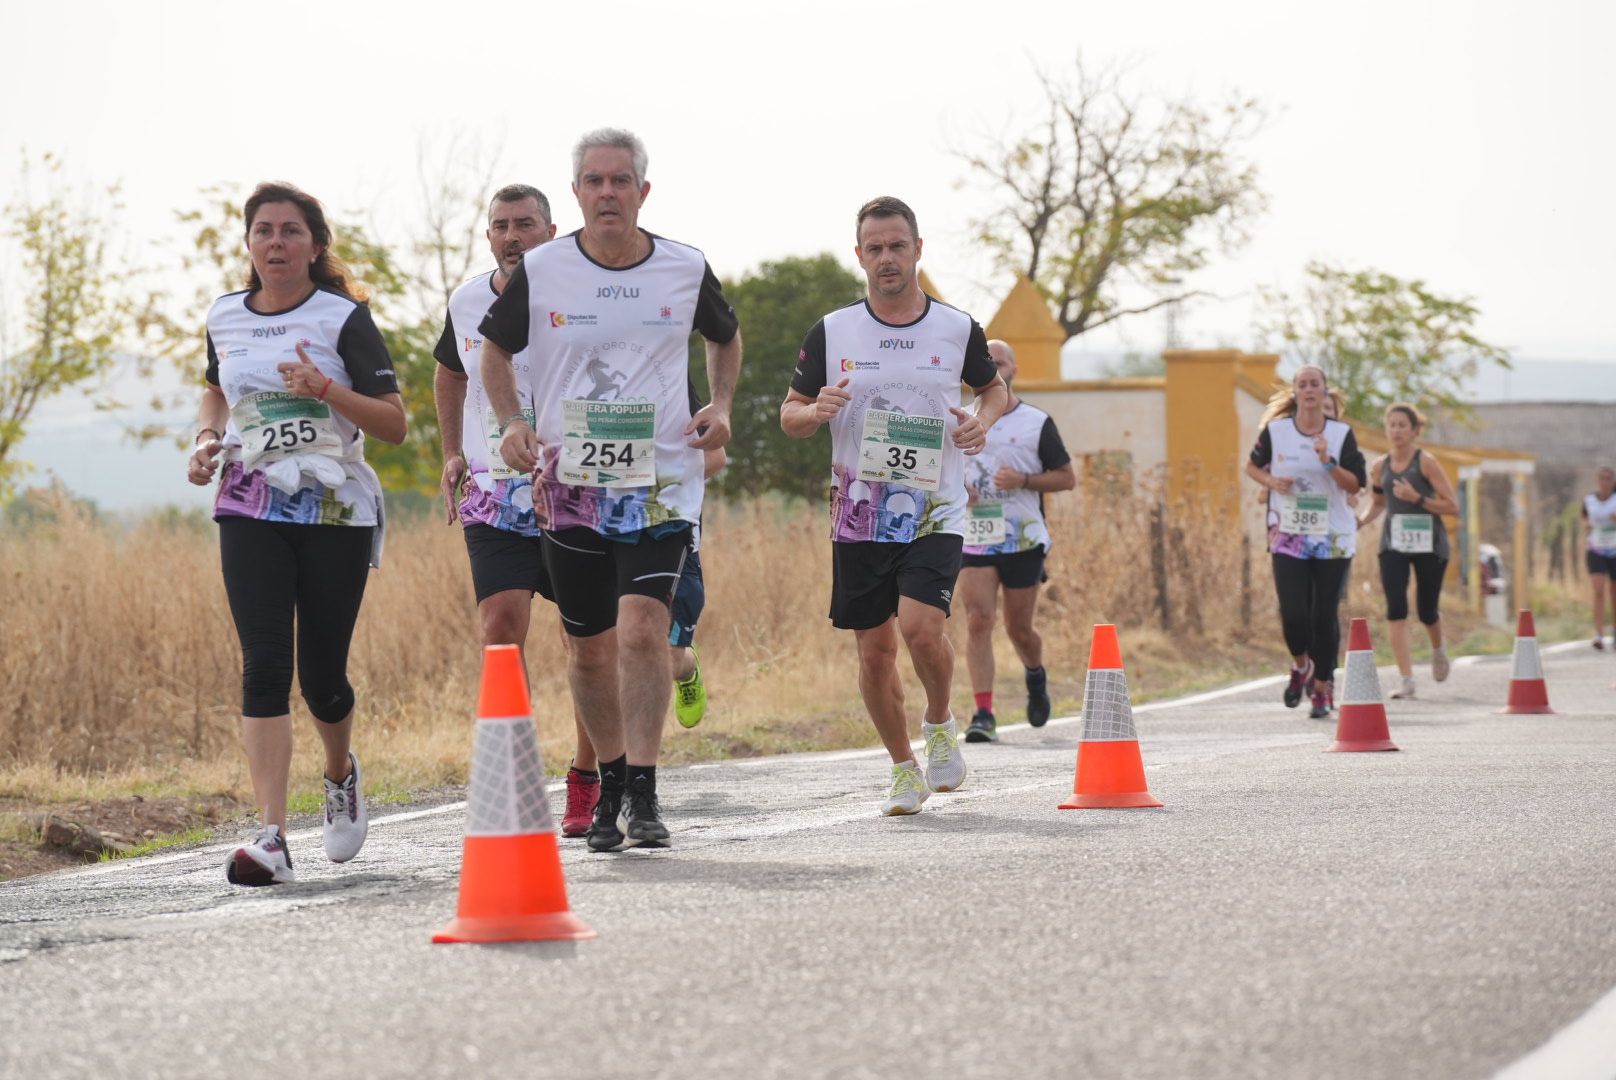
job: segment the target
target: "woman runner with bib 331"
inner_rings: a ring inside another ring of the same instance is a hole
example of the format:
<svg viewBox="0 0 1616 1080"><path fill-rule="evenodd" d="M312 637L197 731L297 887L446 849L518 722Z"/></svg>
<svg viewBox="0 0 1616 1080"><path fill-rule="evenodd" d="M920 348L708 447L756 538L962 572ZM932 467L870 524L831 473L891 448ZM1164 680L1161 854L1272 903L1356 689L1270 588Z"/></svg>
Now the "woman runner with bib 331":
<svg viewBox="0 0 1616 1080"><path fill-rule="evenodd" d="M1246 465L1246 475L1269 490L1269 546L1285 641L1294 661L1283 699L1287 707L1295 707L1311 684L1311 717L1327 718L1333 705L1333 677L1340 635L1338 617L1343 582L1355 551L1357 518L1346 500L1365 485L1365 463L1349 425L1325 417L1326 379L1322 369L1309 364L1296 372L1291 386L1276 393L1264 414L1259 437Z"/></svg>
<svg viewBox="0 0 1616 1080"><path fill-rule="evenodd" d="M407 433L403 405L386 347L344 264L330 252L332 237L319 202L289 184L261 184L245 204L246 240L252 266L246 290L221 296L207 315L208 364L194 452L187 465L190 483L206 486L223 464L215 507L225 588L243 652L242 737L263 829L226 859L227 880L238 885L267 885L295 880L285 836L287 793L293 744L289 699L295 657L302 696L314 717L325 750L325 849L330 860L343 863L358 853L367 831L359 765L350 748L355 697L346 675L348 649L370 567L379 563L383 519L381 486L363 456L365 433L397 445Z"/></svg>
<svg viewBox="0 0 1616 1080"><path fill-rule="evenodd" d="M1444 650L1439 604L1442 585L1450 555L1450 546L1442 515L1458 513L1458 498L1441 464L1417 445L1426 418L1411 404L1394 403L1384 413L1385 433L1391 450L1371 467L1373 502L1362 522L1366 526L1383 512L1387 515L1379 551L1380 575L1385 597L1390 639L1401 678L1401 688L1390 696L1403 700L1415 696L1409 637L1407 593L1411 569L1416 583L1417 615L1432 642L1432 677L1437 683L1446 680L1450 666Z"/></svg>

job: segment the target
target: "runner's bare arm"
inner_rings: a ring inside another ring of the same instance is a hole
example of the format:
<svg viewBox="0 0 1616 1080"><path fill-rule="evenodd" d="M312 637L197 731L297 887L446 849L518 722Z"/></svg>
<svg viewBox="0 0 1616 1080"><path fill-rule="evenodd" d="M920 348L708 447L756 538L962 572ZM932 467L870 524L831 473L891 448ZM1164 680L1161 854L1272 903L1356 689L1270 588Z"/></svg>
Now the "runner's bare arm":
<svg viewBox="0 0 1616 1080"><path fill-rule="evenodd" d="M443 458L440 492L444 498L447 514L447 523L453 524L457 518L459 492L467 474L463 448L463 411L469 378L464 372L456 372L441 364L437 364L434 377L434 394Z"/></svg>
<svg viewBox="0 0 1616 1080"><path fill-rule="evenodd" d="M209 383L204 389L197 416L197 429L194 435L195 448L187 463L187 479L195 485L204 486L211 482L218 465L217 455L222 448L223 433L229 418L228 402L219 386Z"/></svg>
<svg viewBox="0 0 1616 1080"><path fill-rule="evenodd" d="M322 401L351 422L367 435L395 445L402 444L407 434L407 422L401 394L395 392L372 397L336 383L319 370L300 343L294 346L298 359L277 364L276 369L285 377L288 391L296 396L312 398Z"/></svg>
<svg viewBox="0 0 1616 1080"><path fill-rule="evenodd" d="M1425 499L1422 506L1433 513L1441 515L1450 515L1458 513L1458 501L1456 492L1441 463L1428 453L1421 453L1421 472L1431 484L1436 496Z"/></svg>
<svg viewBox="0 0 1616 1080"><path fill-rule="evenodd" d="M816 398L810 398L794 389L790 389L780 408L781 428L789 436L795 438L806 438L812 436L822 424L830 421L851 398L851 394L845 389L850 380L844 377L837 384L822 386Z"/></svg>
<svg viewBox="0 0 1616 1080"><path fill-rule="evenodd" d="M706 339L707 369L711 400L691 418L685 432L687 436L705 426L705 430L689 444L693 447L704 450L722 448L731 438L731 416L734 394L742 364L742 339L738 329L731 340L721 344Z"/></svg>
<svg viewBox="0 0 1616 1080"><path fill-rule="evenodd" d="M518 394L512 354L485 335L480 356L482 380L488 400L503 431L500 447L500 457L510 467L524 473L532 472L538 464L539 446L537 435L522 416L522 406Z"/></svg>
<svg viewBox="0 0 1616 1080"><path fill-rule="evenodd" d="M1276 478L1267 470L1248 460L1245 465L1245 471L1248 477L1255 481L1261 486L1282 493L1288 492L1293 482L1293 477Z"/></svg>
<svg viewBox="0 0 1616 1080"><path fill-rule="evenodd" d="M1013 485L1040 493L1051 493L1073 489L1076 485L1076 476L1073 464L1069 462L1061 466L1038 473L1016 473L1022 480ZM1006 487L995 478L996 486Z"/></svg>

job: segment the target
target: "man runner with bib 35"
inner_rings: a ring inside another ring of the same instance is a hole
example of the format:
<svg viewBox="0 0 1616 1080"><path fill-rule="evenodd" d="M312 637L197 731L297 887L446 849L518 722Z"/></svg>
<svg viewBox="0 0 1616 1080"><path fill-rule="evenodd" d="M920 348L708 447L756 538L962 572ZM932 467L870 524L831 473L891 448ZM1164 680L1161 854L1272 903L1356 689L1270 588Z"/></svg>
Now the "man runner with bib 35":
<svg viewBox="0 0 1616 1080"><path fill-rule="evenodd" d="M930 793L956 790L967 776L955 719L949 707L954 655L944 628L960 567L967 503L963 474L965 456L978 454L1009 401L981 328L969 315L928 297L917 284L916 269L922 246L912 209L898 199L883 196L864 205L857 214L855 252L868 281L867 297L827 315L807 333L781 414L781 428L791 437L807 439L828 423L832 436L831 488L833 584L830 616L835 627L854 631L857 642L860 690L872 721L892 760L893 784L882 814L916 814ZM914 759L897 658L900 632L927 697L922 726L928 758L924 777ZM958 407L962 380L978 393L974 415Z"/></svg>

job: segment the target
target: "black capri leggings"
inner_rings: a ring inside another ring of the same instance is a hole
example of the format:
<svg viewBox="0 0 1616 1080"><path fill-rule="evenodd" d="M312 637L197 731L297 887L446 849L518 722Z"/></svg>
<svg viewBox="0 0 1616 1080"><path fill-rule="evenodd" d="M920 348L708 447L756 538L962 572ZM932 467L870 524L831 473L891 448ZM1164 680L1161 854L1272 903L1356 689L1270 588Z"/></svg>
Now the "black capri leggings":
<svg viewBox="0 0 1616 1080"><path fill-rule="evenodd" d="M1394 551L1384 551L1379 554L1380 576L1386 600L1387 620L1392 621L1406 620L1408 616L1407 592L1411 566L1416 580L1416 598L1419 621L1428 626L1436 624L1440 620L1439 601L1448 560L1431 553L1411 554Z"/></svg>
<svg viewBox="0 0 1616 1080"><path fill-rule="evenodd" d="M326 723L340 722L353 710L355 695L346 675L347 656L367 579L373 531L371 527L292 524L237 517L218 518L224 583L243 652L243 717L272 717L288 714L294 657L294 620L296 629L296 661L302 697L315 718Z"/></svg>
<svg viewBox="0 0 1616 1080"><path fill-rule="evenodd" d="M1340 637L1338 614L1345 580L1351 565L1351 559L1306 559L1272 553L1273 572L1286 646L1292 656L1308 655L1313 660L1316 680L1331 681L1336 664Z"/></svg>

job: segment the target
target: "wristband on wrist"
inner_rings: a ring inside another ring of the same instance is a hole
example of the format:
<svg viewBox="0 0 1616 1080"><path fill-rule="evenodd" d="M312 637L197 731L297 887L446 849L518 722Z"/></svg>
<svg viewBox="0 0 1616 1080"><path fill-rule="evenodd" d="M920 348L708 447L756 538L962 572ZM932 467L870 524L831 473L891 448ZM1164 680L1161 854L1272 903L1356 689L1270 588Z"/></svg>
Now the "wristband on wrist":
<svg viewBox="0 0 1616 1080"><path fill-rule="evenodd" d="M323 401L327 392L334 381L330 376L326 376L324 384L319 392L315 395L316 400Z"/></svg>
<svg viewBox="0 0 1616 1080"><path fill-rule="evenodd" d="M523 412L519 411L501 420L499 427L499 432L502 436L510 424L517 421L521 421L526 422L526 418Z"/></svg>
<svg viewBox="0 0 1616 1080"><path fill-rule="evenodd" d="M1339 467L1339 463L1336 458L1332 457L1325 462L1325 467L1329 470L1333 470Z"/></svg>
<svg viewBox="0 0 1616 1080"><path fill-rule="evenodd" d="M193 445L200 445L203 433L210 434L214 440L222 440L222 433L210 427L203 427L198 430L193 440Z"/></svg>

